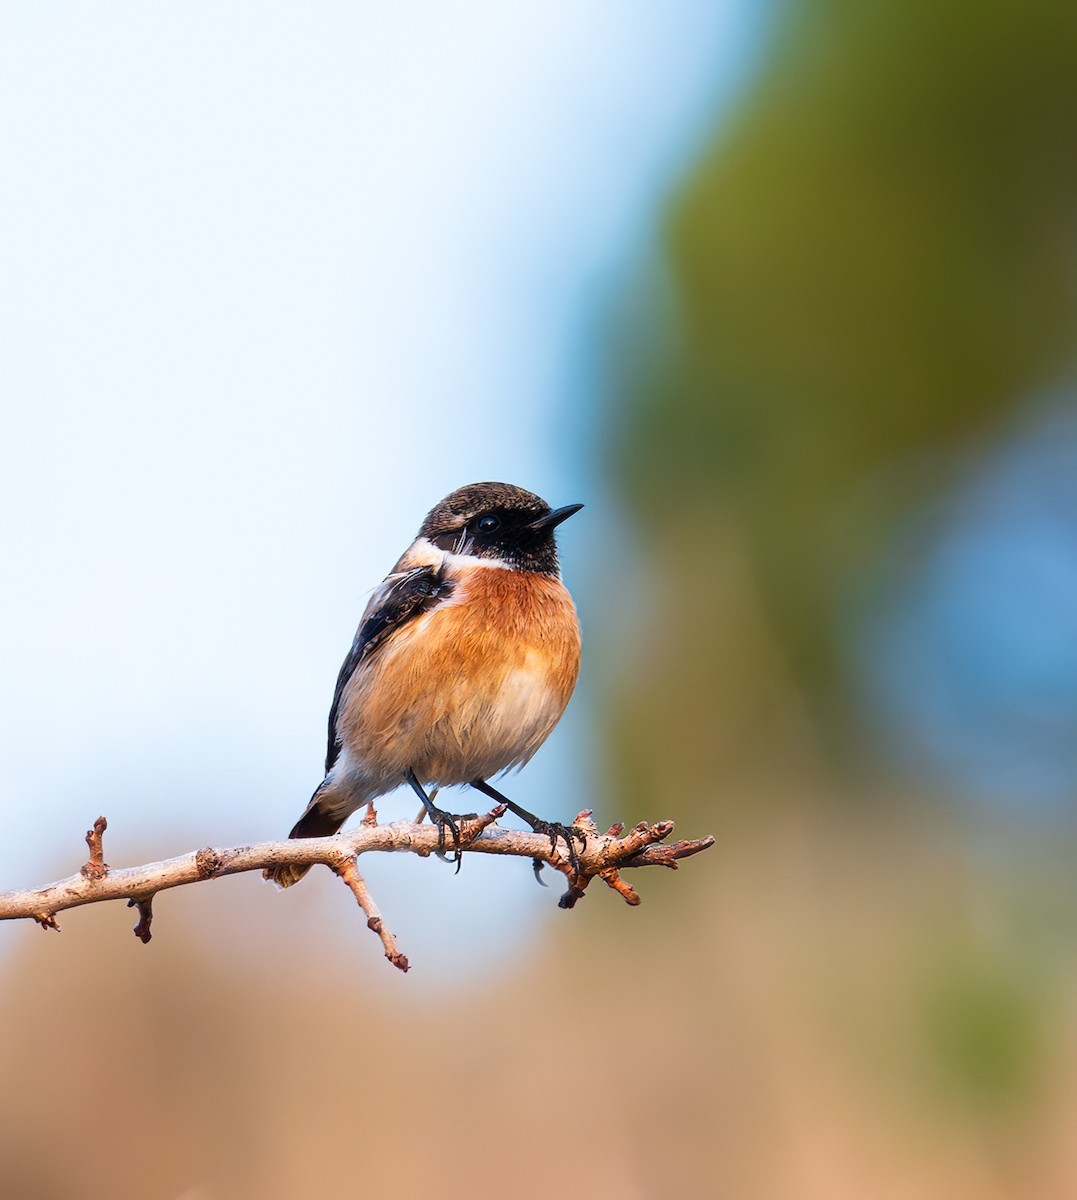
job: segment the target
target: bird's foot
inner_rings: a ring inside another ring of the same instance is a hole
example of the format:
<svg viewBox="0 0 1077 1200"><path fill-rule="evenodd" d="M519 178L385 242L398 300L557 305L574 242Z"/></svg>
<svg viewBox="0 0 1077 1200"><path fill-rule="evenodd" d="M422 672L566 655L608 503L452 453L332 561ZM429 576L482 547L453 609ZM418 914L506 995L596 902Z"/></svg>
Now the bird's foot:
<svg viewBox="0 0 1077 1200"><path fill-rule="evenodd" d="M462 862L462 851L474 838L474 833L462 838L460 823L478 820L479 816L475 813L452 814L431 805L430 818L438 830L438 843L437 856L444 861L450 861L446 853L446 828L452 835L452 860L456 866L456 873L459 873Z"/></svg>
<svg viewBox="0 0 1077 1200"><path fill-rule="evenodd" d="M454 816L448 812L432 806L429 813L431 821L438 829L438 845L436 853L441 860L448 861L445 851L446 847L446 828L450 831L452 836L453 854L457 872L460 868L462 857L460 846L460 832Z"/></svg>
<svg viewBox="0 0 1077 1200"><path fill-rule="evenodd" d="M546 835L550 838L551 850L556 853L558 838L563 840L567 849L567 854L573 873L577 875L581 873L581 864L575 846L575 840L579 840L581 849L587 849L587 833L577 825L566 825L559 822L549 822L537 817L532 824L534 832ZM537 859L534 862L536 879L541 883L539 876L542 861Z"/></svg>

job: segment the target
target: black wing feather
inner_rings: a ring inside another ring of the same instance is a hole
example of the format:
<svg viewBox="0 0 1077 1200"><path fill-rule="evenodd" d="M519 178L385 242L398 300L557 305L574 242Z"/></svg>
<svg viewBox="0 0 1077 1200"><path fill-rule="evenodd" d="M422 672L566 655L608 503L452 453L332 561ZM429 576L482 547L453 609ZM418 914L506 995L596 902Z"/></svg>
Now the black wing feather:
<svg viewBox="0 0 1077 1200"><path fill-rule="evenodd" d="M387 640L394 630L432 608L451 591L452 585L442 577L441 571L430 566L422 566L388 578L378 590L365 611L349 652L339 672L328 722L328 736L326 772L331 770L340 753L340 743L337 736L336 723L346 687L356 669Z"/></svg>

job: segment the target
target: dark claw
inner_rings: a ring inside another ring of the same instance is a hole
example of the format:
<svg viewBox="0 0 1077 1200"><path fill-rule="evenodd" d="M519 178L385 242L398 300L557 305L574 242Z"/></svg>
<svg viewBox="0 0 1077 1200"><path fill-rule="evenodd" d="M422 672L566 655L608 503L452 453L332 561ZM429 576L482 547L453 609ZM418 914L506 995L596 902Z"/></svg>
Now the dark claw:
<svg viewBox="0 0 1077 1200"><path fill-rule="evenodd" d="M585 832L575 825L567 826L559 822L549 822L539 819L534 828L536 832L546 834L550 839L552 853L557 851L557 840L559 836L566 844L568 856L574 874L581 874L581 864L573 840L577 838L581 841L581 848L586 850L587 840Z"/></svg>
<svg viewBox="0 0 1077 1200"><path fill-rule="evenodd" d="M532 860L535 879L540 886L546 887L548 886L543 879L541 874L544 863L539 857Z"/></svg>
<svg viewBox="0 0 1077 1200"><path fill-rule="evenodd" d="M434 808L432 819L438 829L438 843L437 856L444 861L449 861L445 853L445 830L447 825L452 834L453 848L453 859L457 865L455 873L459 873L462 863L462 854L460 844L460 832L453 815L444 810Z"/></svg>

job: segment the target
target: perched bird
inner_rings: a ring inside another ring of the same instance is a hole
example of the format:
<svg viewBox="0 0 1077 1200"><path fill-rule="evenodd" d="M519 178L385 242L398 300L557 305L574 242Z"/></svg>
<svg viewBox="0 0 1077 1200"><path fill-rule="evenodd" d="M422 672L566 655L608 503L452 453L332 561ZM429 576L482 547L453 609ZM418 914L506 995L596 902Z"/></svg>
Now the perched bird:
<svg viewBox="0 0 1077 1200"><path fill-rule="evenodd" d="M561 581L554 530L583 506L578 504L553 509L537 495L512 485L487 481L458 488L428 512L416 538L370 599L338 678L329 718L326 774L289 836L293 838L334 835L352 812L407 782L441 831L451 830L459 867L459 832L453 815L436 807L427 789L468 784L511 809L536 830L564 838L574 858L573 836L584 840L577 828L544 821L511 802L486 781L527 762L544 742L564 712L578 677L581 632L572 599ZM268 869L264 875L284 888L297 882L308 868L284 864Z"/></svg>

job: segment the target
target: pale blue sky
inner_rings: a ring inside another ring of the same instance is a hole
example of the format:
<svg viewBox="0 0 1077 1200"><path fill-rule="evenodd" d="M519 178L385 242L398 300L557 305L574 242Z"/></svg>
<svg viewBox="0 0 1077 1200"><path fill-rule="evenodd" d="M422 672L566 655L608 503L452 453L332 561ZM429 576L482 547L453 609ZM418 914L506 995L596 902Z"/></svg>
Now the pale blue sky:
<svg viewBox="0 0 1077 1200"><path fill-rule="evenodd" d="M501 4L41 3L24 0L0 11L0 391L4 406L0 522L6 576L0 626L0 772L5 794L0 886L32 883L77 865L86 822L107 812L113 862L283 834L318 780L331 686L369 588L385 573L429 506L452 487L478 478L507 478L558 502L589 502L562 536L569 579L604 516L585 447L567 437L572 407L592 403L587 340L623 278L649 256L663 199L723 102L746 76L764 10L749 0ZM583 803L580 716L575 731L560 731L513 787L520 801L567 818ZM469 912L489 902L481 866L431 881L441 916L466 928ZM553 897L523 883L496 893L507 915L548 911ZM410 903L387 872L383 905ZM386 816L401 816L415 805L388 802Z"/></svg>

